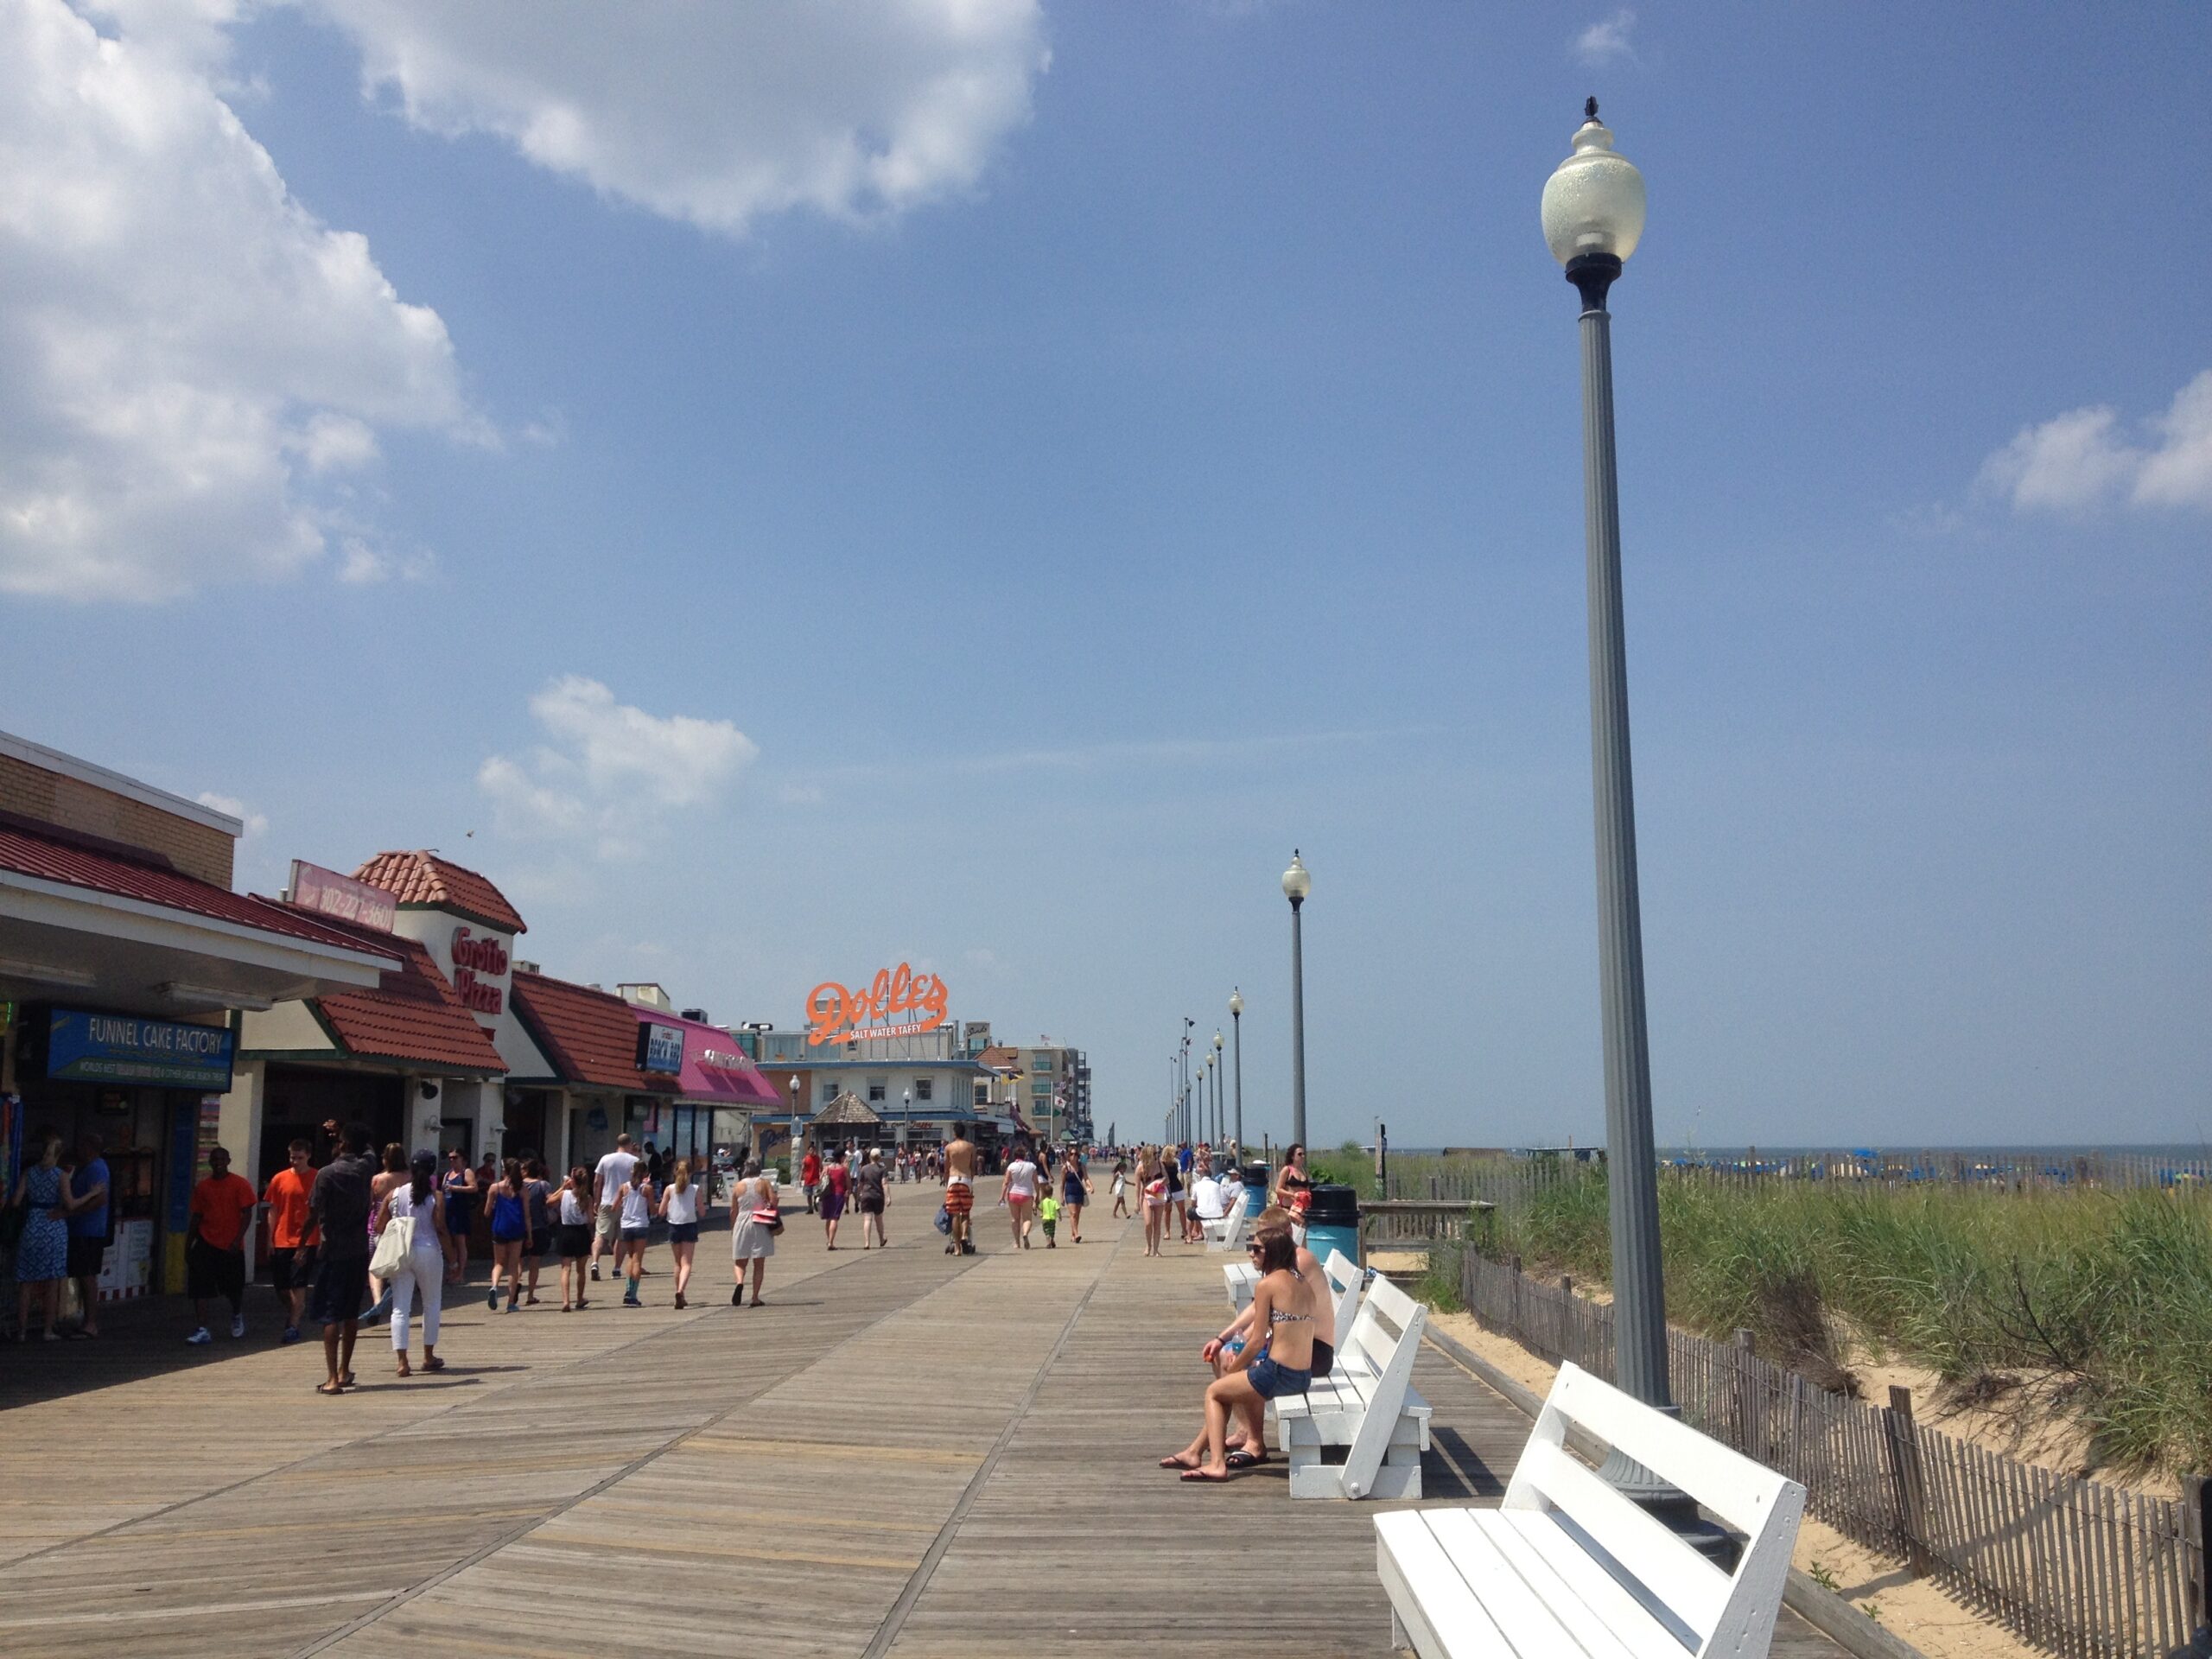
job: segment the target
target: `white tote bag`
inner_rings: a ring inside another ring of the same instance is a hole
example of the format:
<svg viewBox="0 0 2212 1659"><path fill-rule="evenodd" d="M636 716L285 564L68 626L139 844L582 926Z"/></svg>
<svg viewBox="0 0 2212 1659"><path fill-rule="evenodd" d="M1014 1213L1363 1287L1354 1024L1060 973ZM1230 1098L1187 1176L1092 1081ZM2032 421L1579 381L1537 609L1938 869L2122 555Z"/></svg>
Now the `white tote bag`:
<svg viewBox="0 0 2212 1659"><path fill-rule="evenodd" d="M379 1236L370 1263L370 1272L378 1278L387 1280L396 1277L407 1262L412 1248L416 1222L412 1216L392 1215L388 1220Z"/></svg>

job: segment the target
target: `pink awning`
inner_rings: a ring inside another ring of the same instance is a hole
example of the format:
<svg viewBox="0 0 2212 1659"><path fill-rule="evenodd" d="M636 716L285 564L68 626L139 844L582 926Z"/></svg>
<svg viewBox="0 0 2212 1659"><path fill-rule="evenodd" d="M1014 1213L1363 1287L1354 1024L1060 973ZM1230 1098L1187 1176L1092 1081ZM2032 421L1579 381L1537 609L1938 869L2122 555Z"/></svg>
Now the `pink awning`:
<svg viewBox="0 0 2212 1659"><path fill-rule="evenodd" d="M677 1028L683 1033L683 1063L677 1077L678 1101L733 1107L776 1107L785 1104L777 1091L741 1049L735 1038L719 1028L647 1008L633 1008L640 1024Z"/></svg>

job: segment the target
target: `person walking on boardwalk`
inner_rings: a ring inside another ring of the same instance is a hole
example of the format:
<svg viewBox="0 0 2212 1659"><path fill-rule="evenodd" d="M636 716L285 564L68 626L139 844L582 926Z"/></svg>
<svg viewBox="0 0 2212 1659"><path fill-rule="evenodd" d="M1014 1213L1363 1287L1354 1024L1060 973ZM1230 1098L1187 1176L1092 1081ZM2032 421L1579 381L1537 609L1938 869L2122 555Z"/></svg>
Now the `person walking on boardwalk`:
<svg viewBox="0 0 2212 1659"><path fill-rule="evenodd" d="M288 1167L273 1174L264 1190L263 1203L268 1207L272 1285L286 1311L286 1323L281 1341L288 1344L300 1340L308 1285L305 1248L315 1242L308 1230L308 1207L315 1172L310 1162L311 1145L305 1138L292 1140L288 1149Z"/></svg>
<svg viewBox="0 0 2212 1659"><path fill-rule="evenodd" d="M187 1253L188 1284L198 1326L185 1340L197 1345L212 1341L206 1315L206 1303L219 1295L232 1309L231 1334L236 1339L246 1334L243 1309L245 1268L243 1236L259 1200L250 1183L232 1173L229 1152L218 1145L207 1153L211 1173L194 1187L190 1197Z"/></svg>
<svg viewBox="0 0 2212 1659"><path fill-rule="evenodd" d="M445 1221L446 1199L436 1185L437 1169L435 1154L425 1149L414 1154L410 1179L390 1192L380 1204L374 1223L379 1232L396 1217L412 1222L410 1249L392 1281L393 1308L391 1328L397 1376L404 1379L412 1374L408 1352L412 1314L418 1301L423 1317L423 1370L433 1372L444 1369L445 1362L436 1355L443 1287L448 1278L458 1278L459 1261Z"/></svg>
<svg viewBox="0 0 2212 1659"><path fill-rule="evenodd" d="M883 1163L880 1151L871 1149L855 1178L855 1202L861 1219L864 1250L870 1248L871 1237L878 1247L887 1249L885 1218L888 1172Z"/></svg>
<svg viewBox="0 0 2212 1659"><path fill-rule="evenodd" d="M1160 1256L1168 1216L1167 1178L1166 1166L1159 1148L1148 1143L1139 1149L1135 1174L1143 1213L1147 1256Z"/></svg>
<svg viewBox="0 0 2212 1659"><path fill-rule="evenodd" d="M949 1143L944 1149L945 1183L944 1204L950 1225L950 1239L946 1253L975 1254L970 1236L977 1147L971 1141L960 1135Z"/></svg>
<svg viewBox="0 0 2212 1659"><path fill-rule="evenodd" d="M622 1271L626 1280L623 1306L643 1306L638 1290L644 1271L644 1256L650 1236L652 1207L656 1193L649 1166L642 1159L634 1160L630 1177L618 1191Z"/></svg>
<svg viewBox="0 0 2212 1659"><path fill-rule="evenodd" d="M552 1210L556 1217L563 1301L561 1312L588 1307L586 1268L592 1245L596 1208L592 1172L582 1164L573 1166Z"/></svg>
<svg viewBox="0 0 2212 1659"><path fill-rule="evenodd" d="M308 1316L321 1325L327 1378L316 1391L336 1395L354 1382L352 1363L366 1284L370 1253L371 1185L375 1169L368 1127L358 1122L347 1124L341 1137L340 1154L317 1173L310 1194L310 1217L321 1234Z"/></svg>
<svg viewBox="0 0 2212 1659"><path fill-rule="evenodd" d="M680 1157L675 1160L670 1182L661 1193L657 1211L668 1224L668 1239L674 1266L674 1306L680 1310L687 1306L686 1293L692 1273L700 1221L700 1187L692 1181L690 1160Z"/></svg>
<svg viewBox="0 0 2212 1659"><path fill-rule="evenodd" d="M639 1162L631 1136L626 1132L618 1135L615 1150L601 1157L595 1170L595 1229L590 1263L590 1276L594 1281L601 1278L600 1259L602 1253L614 1254L619 1268L623 1251L620 1244L620 1193Z"/></svg>
<svg viewBox="0 0 2212 1659"><path fill-rule="evenodd" d="M1088 1179L1079 1150L1071 1145L1064 1158L1059 1173L1059 1204L1073 1243L1081 1243L1081 1219L1083 1210L1092 1192L1092 1185Z"/></svg>
<svg viewBox="0 0 2212 1659"><path fill-rule="evenodd" d="M816 1146L810 1142L800 1162L799 1174L808 1215L817 1214L817 1197L823 1177L823 1160Z"/></svg>
<svg viewBox="0 0 2212 1659"><path fill-rule="evenodd" d="M823 1171L822 1186L818 1198L818 1212L823 1223L827 1249L834 1251L840 1221L845 1211L851 1188L851 1174L847 1164L842 1159L832 1159Z"/></svg>
<svg viewBox="0 0 2212 1659"><path fill-rule="evenodd" d="M465 1279L469 1241L482 1186L477 1172L472 1168L460 1148L449 1149L442 1183L449 1233L458 1246L461 1273ZM407 1168L403 1150L400 1170L403 1173Z"/></svg>
<svg viewBox="0 0 2212 1659"><path fill-rule="evenodd" d="M538 1304L537 1290L543 1260L553 1243L549 1202L552 1189L544 1164L535 1154L524 1158L525 1218L528 1230L522 1253L527 1277L524 1303L526 1306Z"/></svg>
<svg viewBox="0 0 2212 1659"><path fill-rule="evenodd" d="M410 1179L409 1155L402 1143L391 1141L382 1147L379 1165L372 1173L370 1183L370 1215L372 1219L384 1198L398 1185ZM390 1287L372 1272L366 1281L372 1306L360 1322L372 1326L390 1316L392 1298ZM372 1235L368 1244L372 1257L375 1242Z"/></svg>
<svg viewBox="0 0 2212 1659"><path fill-rule="evenodd" d="M499 1310L501 1278L504 1273L508 1293L507 1313L516 1313L519 1303L521 1257L528 1233L526 1187L519 1158L506 1159L500 1177L486 1188L484 1201L489 1210L493 1254L487 1308Z"/></svg>
<svg viewBox="0 0 2212 1659"><path fill-rule="evenodd" d="M69 1212L67 1217L68 1276L77 1281L82 1312L82 1323L73 1336L83 1340L99 1338L98 1283L110 1235L110 1169L103 1156L104 1142L99 1134L89 1130L79 1136L78 1165L69 1185Z"/></svg>
<svg viewBox="0 0 2212 1659"><path fill-rule="evenodd" d="M1127 1218L1131 1213L1128 1206L1128 1166L1126 1158L1117 1157L1111 1173L1111 1191L1114 1200L1114 1208L1111 1213L1113 1218Z"/></svg>
<svg viewBox="0 0 2212 1659"><path fill-rule="evenodd" d="M781 1230L775 1184L763 1176L761 1163L755 1158L746 1164L743 1176L731 1194L732 1243L734 1286L731 1300L733 1307L743 1303L748 1267L751 1270L751 1306L760 1306L766 1259L775 1253L775 1234Z"/></svg>
<svg viewBox="0 0 2212 1659"><path fill-rule="evenodd" d="M1001 1205L1009 1211L1013 1241L1016 1249L1029 1249L1031 1225L1040 1182L1040 1172L1036 1163L1030 1159L1027 1145L1019 1145L1013 1160L1007 1164L1002 1175Z"/></svg>
<svg viewBox="0 0 2212 1659"><path fill-rule="evenodd" d="M9 1205L28 1211L16 1247L15 1268L18 1287L16 1337L19 1343L28 1338L30 1299L35 1288L41 1296L44 1341L59 1340L54 1325L60 1309L67 1264L69 1198L67 1180L59 1165L63 1137L51 1129L42 1129L31 1143L36 1147L36 1160L27 1164L16 1185Z"/></svg>

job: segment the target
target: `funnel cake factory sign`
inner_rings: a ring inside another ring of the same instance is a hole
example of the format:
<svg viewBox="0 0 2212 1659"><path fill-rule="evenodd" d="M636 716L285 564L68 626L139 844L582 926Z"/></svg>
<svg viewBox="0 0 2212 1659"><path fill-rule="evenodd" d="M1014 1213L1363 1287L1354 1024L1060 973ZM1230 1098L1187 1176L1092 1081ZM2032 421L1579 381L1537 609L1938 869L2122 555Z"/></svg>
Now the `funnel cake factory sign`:
<svg viewBox="0 0 2212 1659"><path fill-rule="evenodd" d="M904 962L895 969L881 969L863 990L828 981L816 987L808 998L809 1046L917 1035L940 1027L946 1021L949 999L944 981L933 974L915 975Z"/></svg>

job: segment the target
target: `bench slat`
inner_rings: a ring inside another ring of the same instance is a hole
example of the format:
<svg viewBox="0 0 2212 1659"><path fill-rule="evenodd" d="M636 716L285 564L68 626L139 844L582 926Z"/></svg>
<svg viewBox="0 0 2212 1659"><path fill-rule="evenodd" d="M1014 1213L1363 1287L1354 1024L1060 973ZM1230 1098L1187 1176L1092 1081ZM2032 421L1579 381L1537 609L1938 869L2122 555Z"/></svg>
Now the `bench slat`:
<svg viewBox="0 0 2212 1659"><path fill-rule="evenodd" d="M1548 1516L1529 1511L1486 1511L1479 1520L1503 1546L1536 1557L1593 1614L1639 1652L1648 1651L1671 1659L1683 1659L1685 1638L1694 1640L1694 1634L1670 1630L1632 1591L1599 1567L1580 1543ZM1533 1569L1524 1569L1524 1576L1533 1576Z"/></svg>
<svg viewBox="0 0 2212 1659"><path fill-rule="evenodd" d="M1517 1653L1478 1599L1428 1526L1425 1511L1402 1511L1376 1517L1378 1571L1421 1659L1492 1659Z"/></svg>
<svg viewBox="0 0 2212 1659"><path fill-rule="evenodd" d="M1646 1659L1595 1620L1574 1597L1562 1594L1552 1570L1526 1551L1521 1553L1537 1567L1538 1581L1532 1584L1470 1510L1426 1512L1432 1534L1493 1621L1503 1630L1516 1654L1560 1659Z"/></svg>
<svg viewBox="0 0 2212 1659"><path fill-rule="evenodd" d="M1730 1578L1649 1514L1555 1445L1533 1435L1518 1464L1504 1503L1511 1510L1535 1510L1531 1496L1539 1495L1563 1511L1635 1580L1653 1590L1700 1641L1713 1630L1729 1595Z"/></svg>

